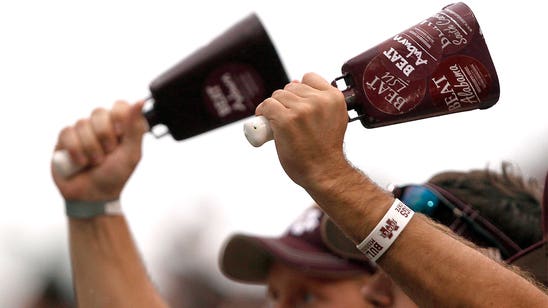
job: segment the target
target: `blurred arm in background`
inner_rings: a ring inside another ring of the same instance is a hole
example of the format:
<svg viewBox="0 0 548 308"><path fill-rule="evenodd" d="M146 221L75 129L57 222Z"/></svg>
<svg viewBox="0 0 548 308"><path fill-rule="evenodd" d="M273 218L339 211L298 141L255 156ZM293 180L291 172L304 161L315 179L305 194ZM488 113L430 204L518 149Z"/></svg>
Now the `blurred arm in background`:
<svg viewBox="0 0 548 308"><path fill-rule="evenodd" d="M77 305L81 307L162 307L167 306L150 280L131 235L128 225L123 215L101 215L89 218L69 218L70 251ZM141 147L143 134L147 131L147 124L141 114L143 101L133 105L120 101L115 103L111 110L95 109L89 118L77 121L74 125L63 129L59 135L56 150L66 149L74 162L80 165L91 166L69 178L62 177L52 168L53 179L64 199L73 202L101 202L118 200L125 185L141 158Z"/></svg>

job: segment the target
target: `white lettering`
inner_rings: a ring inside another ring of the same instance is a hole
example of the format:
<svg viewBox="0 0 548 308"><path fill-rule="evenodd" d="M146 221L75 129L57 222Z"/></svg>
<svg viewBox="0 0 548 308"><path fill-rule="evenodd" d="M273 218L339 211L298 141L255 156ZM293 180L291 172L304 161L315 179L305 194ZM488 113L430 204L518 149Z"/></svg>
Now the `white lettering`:
<svg viewBox="0 0 548 308"><path fill-rule="evenodd" d="M450 66L450 69L453 73L458 83L453 86L458 90L457 94L460 98L460 101L465 103L472 104L479 103L479 99L476 95L466 77L459 66L455 64L455 65Z"/></svg>
<svg viewBox="0 0 548 308"><path fill-rule="evenodd" d="M372 91L376 92L378 95L383 97L385 101L392 105L399 111L407 101L404 97L398 93L405 87L402 87L397 90L393 89L390 85L391 81L394 85L394 77L387 72L383 77L380 78L376 75L373 80L366 83L365 85ZM386 83L382 80L388 77L390 82ZM399 78L395 80L400 80Z"/></svg>
<svg viewBox="0 0 548 308"><path fill-rule="evenodd" d="M410 56L414 56L418 59L414 62L416 66L424 64L428 64L428 60L422 59L423 54L422 51L420 51L418 47L412 44L412 42L405 38L398 35L396 35L393 39L393 40L398 42L405 46L409 52L406 57L407 58L412 57Z"/></svg>
<svg viewBox="0 0 548 308"><path fill-rule="evenodd" d="M382 53L393 63L395 63L395 66L407 76L408 76L413 72L415 68L411 65L407 63L409 62L401 56L394 48L389 48L391 49Z"/></svg>
<svg viewBox="0 0 548 308"><path fill-rule="evenodd" d="M443 89L439 92L445 94L450 94L447 96L445 96L444 101L450 112L459 108L460 108L460 105L458 97L445 75L444 74L441 78L437 79L432 78L432 80L437 89L441 88Z"/></svg>
<svg viewBox="0 0 548 308"><path fill-rule="evenodd" d="M219 117L224 117L231 113L231 108L226 97L225 96L220 86L216 85L217 86L210 86L206 87L206 92L209 97L212 101L215 109Z"/></svg>
<svg viewBox="0 0 548 308"><path fill-rule="evenodd" d="M228 88L229 94L227 95L227 99L231 101L232 101L232 109L240 111L245 111L247 107L243 104L245 100L239 89L229 73L226 73L222 75L221 79L226 87Z"/></svg>

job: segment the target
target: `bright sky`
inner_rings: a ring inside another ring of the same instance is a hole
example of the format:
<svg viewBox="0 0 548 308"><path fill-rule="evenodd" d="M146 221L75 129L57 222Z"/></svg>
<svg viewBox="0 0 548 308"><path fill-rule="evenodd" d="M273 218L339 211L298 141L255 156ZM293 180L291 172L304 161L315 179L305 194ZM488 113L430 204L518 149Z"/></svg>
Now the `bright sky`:
<svg viewBox="0 0 548 308"><path fill-rule="evenodd" d="M4 104L0 130L4 146L0 166L0 185L3 199L0 220L0 277L0 307L18 303L18 296L39 286L34 277L44 270L33 266L43 264L45 269L66 257L66 225L61 198L50 177L49 163L59 130L90 114L94 107L110 107L117 98L132 101L148 96L148 84L158 75L252 12L258 14L273 40L291 78L297 79L310 70L331 80L339 76L342 64L347 60L434 14L451 2L439 1L207 1L195 1L190 5L185 1L100 1L85 2L52 0L48 1L11 1L0 4L0 91ZM471 0L466 2L474 12L482 28L500 79L502 97L493 108L382 128L367 130L357 122L350 123L345 141L348 158L379 184L421 182L440 170L497 167L503 159L518 163L525 174L541 178L548 168L547 107L544 92L548 65L544 59L545 14L532 1L500 2ZM223 240L235 230L276 236L305 208L311 204L311 199L285 175L280 166L272 142L258 149L250 146L243 135L241 121L227 127L178 143L168 136L158 140L147 134L144 144L144 157L122 196L122 202L137 242L153 273L162 257L163 247L192 228L202 231L199 248L191 254L181 252L181 260L214 265Z"/></svg>

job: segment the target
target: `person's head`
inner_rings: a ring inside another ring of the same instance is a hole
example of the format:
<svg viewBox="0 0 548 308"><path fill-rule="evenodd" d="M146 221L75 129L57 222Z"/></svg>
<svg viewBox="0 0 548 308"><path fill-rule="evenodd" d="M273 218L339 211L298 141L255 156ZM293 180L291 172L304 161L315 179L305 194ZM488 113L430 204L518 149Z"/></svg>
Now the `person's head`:
<svg viewBox="0 0 548 308"><path fill-rule="evenodd" d="M472 206L482 216L511 238L522 250L542 239L541 212L541 203L542 193L538 184L534 179L524 180L514 165L503 163L500 172L493 171L488 169L478 170L472 170L467 172L457 171L451 171L441 172L431 177L427 182L445 190L463 202Z"/></svg>
<svg viewBox="0 0 548 308"><path fill-rule="evenodd" d="M325 245L325 236L328 218L318 207L310 207L287 229L284 234L278 237L264 237L240 234L233 235L228 239L220 256L220 267L223 274L230 279L240 282L266 285L269 304L273 307L375 307L392 305L396 303L410 303L408 298L384 275L372 264L363 260L350 260L336 254ZM330 223L328 228L338 228Z"/></svg>
<svg viewBox="0 0 548 308"><path fill-rule="evenodd" d="M548 187L544 187L544 205L542 199L543 195L542 188L535 178L525 179L516 166L506 162L502 164L500 172L489 170L473 170L466 172L449 171L436 174L428 180L428 184L436 188L444 197L457 199L454 204L462 203L461 208L471 208L468 214L472 219L476 220L487 229L487 234L496 240L491 241L475 228L464 228L455 221L452 225L446 224L451 229L481 247L486 247L496 253L500 253L501 259L510 264L516 266L537 281L548 287L548 265L546 261L548 257L548 206L547 197ZM490 224L495 228L489 228Z"/></svg>
<svg viewBox="0 0 548 308"><path fill-rule="evenodd" d="M534 180L524 181L519 172L511 169L512 165L504 163L501 172L489 170L473 170L465 172L448 171L436 174L423 184L396 186L393 190L394 195L416 212L424 214L453 232L468 240L494 259L512 264L529 273L539 282L547 285L546 255L548 251L546 245L547 239L543 237L541 197L541 189ZM347 257L356 259L363 258L362 254L357 254L342 236L335 231L327 232L326 243L330 248ZM331 230L328 223L327 230Z"/></svg>

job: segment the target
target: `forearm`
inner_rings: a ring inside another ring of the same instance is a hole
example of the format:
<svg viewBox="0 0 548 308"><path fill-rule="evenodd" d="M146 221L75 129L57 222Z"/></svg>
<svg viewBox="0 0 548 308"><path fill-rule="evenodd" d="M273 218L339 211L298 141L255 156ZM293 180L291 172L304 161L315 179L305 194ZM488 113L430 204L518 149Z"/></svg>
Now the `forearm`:
<svg viewBox="0 0 548 308"><path fill-rule="evenodd" d="M415 215L394 243L378 261L380 266L421 306L537 306L541 303L546 302L547 298L543 293L517 274L484 256L479 252L435 227L431 221L422 215ZM334 172L323 179L305 187L309 193L334 221L357 243L361 242L373 229L387 211L393 201L393 197L375 184L359 171L349 166L338 166Z"/></svg>
<svg viewBox="0 0 548 308"><path fill-rule="evenodd" d="M329 171L322 171L322 177L315 176L316 180L309 181L304 187L310 195L331 218L338 224L341 229L357 243L361 241L370 233L373 228L384 215L392 203L394 199L392 195L375 184L363 173L347 163L343 163L336 166L332 166Z"/></svg>
<svg viewBox="0 0 548 308"><path fill-rule="evenodd" d="M448 307L455 306L478 307L540 307L547 303L548 298L545 294L524 278L468 245L463 240L457 239L434 226L433 222L422 215L415 215L405 230L386 253L379 261L379 265L394 278L401 287L421 306L439 306Z"/></svg>
<svg viewBox="0 0 548 308"><path fill-rule="evenodd" d="M79 307L163 307L167 306L151 282L146 271L132 238L125 217L118 216L100 216L89 219L69 219L70 249L76 298Z"/></svg>

